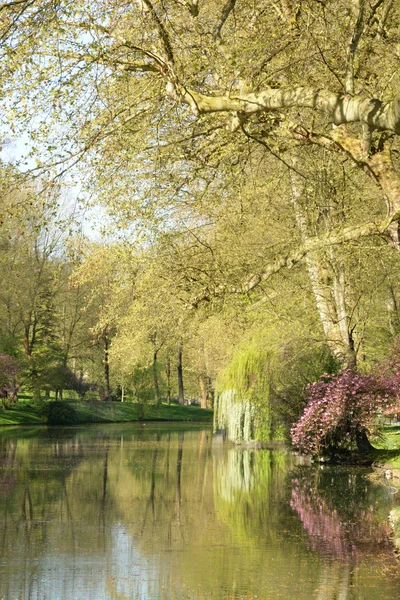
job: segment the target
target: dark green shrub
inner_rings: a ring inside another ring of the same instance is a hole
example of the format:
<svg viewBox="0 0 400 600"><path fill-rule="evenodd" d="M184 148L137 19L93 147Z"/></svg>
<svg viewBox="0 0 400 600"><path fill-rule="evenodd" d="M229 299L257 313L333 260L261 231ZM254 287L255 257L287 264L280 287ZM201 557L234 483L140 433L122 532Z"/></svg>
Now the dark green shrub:
<svg viewBox="0 0 400 600"><path fill-rule="evenodd" d="M42 409L43 413L46 418L48 424L53 425L72 425L78 423L78 416L73 406L67 402L63 401L53 401L46 404Z"/></svg>

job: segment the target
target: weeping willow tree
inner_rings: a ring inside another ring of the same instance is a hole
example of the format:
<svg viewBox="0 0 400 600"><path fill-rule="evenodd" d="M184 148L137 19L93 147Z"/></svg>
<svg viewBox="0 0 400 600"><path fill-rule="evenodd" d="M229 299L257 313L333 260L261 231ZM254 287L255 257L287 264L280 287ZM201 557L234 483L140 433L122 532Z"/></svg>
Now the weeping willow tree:
<svg viewBox="0 0 400 600"><path fill-rule="evenodd" d="M214 410L214 429L226 429L229 439L236 442L265 441L271 439L272 426L270 398L271 380L270 373L271 353L261 346L257 340L253 339L248 343L240 345L235 352L229 365L218 377L216 385L216 396Z"/></svg>

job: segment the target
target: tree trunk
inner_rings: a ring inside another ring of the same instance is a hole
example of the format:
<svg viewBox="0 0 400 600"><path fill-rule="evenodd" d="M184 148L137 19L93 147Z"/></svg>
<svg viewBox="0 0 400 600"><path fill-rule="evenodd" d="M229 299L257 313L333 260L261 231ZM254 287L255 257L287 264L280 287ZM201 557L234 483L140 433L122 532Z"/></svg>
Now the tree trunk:
<svg viewBox="0 0 400 600"><path fill-rule="evenodd" d="M200 404L201 408L212 408L213 402L213 395L211 383L211 378L203 373L199 377L200 399Z"/></svg>
<svg viewBox="0 0 400 600"><path fill-rule="evenodd" d="M367 436L365 431L363 430L361 431L357 431L356 434L356 441L357 447L360 453L368 453L374 450L374 448L370 443Z"/></svg>
<svg viewBox="0 0 400 600"><path fill-rule="evenodd" d="M177 366L178 384L178 398L179 404L184 404L184 396L183 373L183 368L182 359L183 349L182 340L180 340L178 348L178 362Z"/></svg>
<svg viewBox="0 0 400 600"><path fill-rule="evenodd" d="M171 403L171 362L170 357L168 354L166 366L167 386L167 402L169 406Z"/></svg>
<svg viewBox="0 0 400 600"><path fill-rule="evenodd" d="M161 400L159 390L159 385L157 369L157 360L158 352L155 350L153 353L153 359L152 368L153 374L154 392L154 396L156 404L159 405L161 404Z"/></svg>
<svg viewBox="0 0 400 600"><path fill-rule="evenodd" d="M211 379L209 377L209 385L207 393L207 399L206 408L211 409L213 409L214 405L214 390L213 388Z"/></svg>
<svg viewBox="0 0 400 600"><path fill-rule="evenodd" d="M202 374L199 377L200 397L200 404L201 408L206 408L207 406L207 386L206 375Z"/></svg>
<svg viewBox="0 0 400 600"><path fill-rule="evenodd" d="M346 284L343 265L336 263L333 249L330 249L328 257L326 253L316 252L307 254L305 260L320 319L328 345L334 357L346 368L356 368L356 355L352 330L350 330L350 323L346 303ZM292 201L297 225L304 242L309 238L309 228L306 214L303 210L300 201L304 191L300 183L292 179Z"/></svg>
<svg viewBox="0 0 400 600"><path fill-rule="evenodd" d="M400 328L399 315L399 311L395 291L391 282L389 288L389 293L388 298L386 303L388 318L388 324L390 332L392 336L396 336L399 332Z"/></svg>
<svg viewBox="0 0 400 600"><path fill-rule="evenodd" d="M109 342L108 337L105 332L103 336L104 348L104 381L105 389L104 398L107 402L111 400L110 381L109 356Z"/></svg>

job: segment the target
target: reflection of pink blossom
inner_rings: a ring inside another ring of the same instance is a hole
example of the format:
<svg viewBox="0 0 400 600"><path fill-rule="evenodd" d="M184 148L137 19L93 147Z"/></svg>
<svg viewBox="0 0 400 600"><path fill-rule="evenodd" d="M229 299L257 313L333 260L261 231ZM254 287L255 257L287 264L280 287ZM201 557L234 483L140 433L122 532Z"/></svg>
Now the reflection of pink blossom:
<svg viewBox="0 0 400 600"><path fill-rule="evenodd" d="M390 552L391 546L389 539L390 528L388 524L376 524L373 508L368 511L362 510L357 516L357 522L342 522L337 510L330 509L324 499L320 497L316 491L299 483L295 479L290 505L293 510L297 513L309 538L311 548L319 553L347 560L351 557L356 557L363 553L370 553L385 548Z"/></svg>

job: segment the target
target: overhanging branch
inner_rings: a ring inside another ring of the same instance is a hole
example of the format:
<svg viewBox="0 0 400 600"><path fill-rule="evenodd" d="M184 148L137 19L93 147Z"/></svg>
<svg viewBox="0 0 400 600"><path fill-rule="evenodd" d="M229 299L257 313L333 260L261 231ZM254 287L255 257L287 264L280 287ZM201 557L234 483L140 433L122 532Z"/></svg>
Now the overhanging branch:
<svg viewBox="0 0 400 600"><path fill-rule="evenodd" d="M371 222L359 225L355 225L340 229L331 231L322 236L309 238L302 243L300 247L293 251L289 251L285 254L283 254L264 267L264 269L258 273L253 275L246 281L241 286L228 288L222 286L213 291L198 297L191 304L192 308L197 308L202 302L208 302L214 297L221 297L227 294L247 294L269 279L272 275L276 274L285 268L290 269L301 262L310 253L332 246L369 237L382 236L387 238L390 243L389 229L392 224L400 222L400 211L399 211L379 223Z"/></svg>
<svg viewBox="0 0 400 600"><path fill-rule="evenodd" d="M201 94L187 88L182 87L176 91L181 99L188 104L196 116L204 114L219 112L232 112L239 113L243 120L254 114L261 112L286 109L291 107L304 108L309 108L325 114L337 125L349 123L360 123L366 125L372 130L389 130L400 135L400 96L389 102L357 96L351 97L347 95L336 94L328 90L300 87L285 89L278 89L270 88L258 93L245 94L238 96L209 96Z"/></svg>

